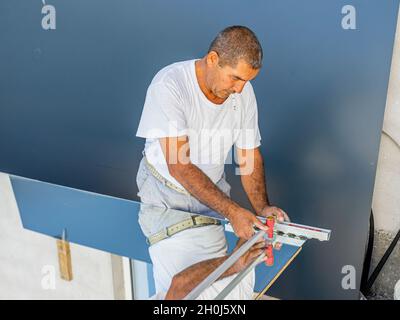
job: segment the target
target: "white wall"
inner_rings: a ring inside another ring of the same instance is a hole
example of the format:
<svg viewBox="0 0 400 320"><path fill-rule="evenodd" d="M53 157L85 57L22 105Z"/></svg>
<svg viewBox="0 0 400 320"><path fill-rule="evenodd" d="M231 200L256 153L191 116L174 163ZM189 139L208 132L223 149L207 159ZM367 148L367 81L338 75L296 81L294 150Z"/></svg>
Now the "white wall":
<svg viewBox="0 0 400 320"><path fill-rule="evenodd" d="M118 263L118 258L108 253L78 245L71 244L72 265L74 279L70 282L62 280L59 275L56 239L23 229L8 175L0 173L0 299L109 299L120 298L124 289L114 272L113 279L113 269ZM42 282L48 286L51 275L46 267L55 270L55 290L42 288ZM118 282L118 289L114 292L114 282Z"/></svg>
<svg viewBox="0 0 400 320"><path fill-rule="evenodd" d="M371 273L375 268L389 246L400 227L400 149L398 145L400 144L400 19L398 19L397 29L393 55L384 122L379 155L372 206L374 214L375 228L375 236L371 267ZM398 243L382 269L372 288L373 293L372 298L381 299L392 299L393 297L395 283L400 279L400 243Z"/></svg>
<svg viewBox="0 0 400 320"><path fill-rule="evenodd" d="M383 129L388 135L382 134L376 177L373 201L373 208L375 219L375 228L393 233L400 229L400 150L394 141L400 144L400 19L398 19L397 29L392 62L385 115Z"/></svg>

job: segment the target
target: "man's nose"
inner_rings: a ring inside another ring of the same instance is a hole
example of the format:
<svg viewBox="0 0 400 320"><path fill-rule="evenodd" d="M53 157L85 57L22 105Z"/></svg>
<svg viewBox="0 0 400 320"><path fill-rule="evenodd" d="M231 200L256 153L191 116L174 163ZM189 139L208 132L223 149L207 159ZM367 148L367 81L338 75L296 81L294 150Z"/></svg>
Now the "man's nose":
<svg viewBox="0 0 400 320"><path fill-rule="evenodd" d="M234 89L235 93L241 93L242 89L243 90L245 83L246 82L238 82L240 83L236 83L233 89Z"/></svg>

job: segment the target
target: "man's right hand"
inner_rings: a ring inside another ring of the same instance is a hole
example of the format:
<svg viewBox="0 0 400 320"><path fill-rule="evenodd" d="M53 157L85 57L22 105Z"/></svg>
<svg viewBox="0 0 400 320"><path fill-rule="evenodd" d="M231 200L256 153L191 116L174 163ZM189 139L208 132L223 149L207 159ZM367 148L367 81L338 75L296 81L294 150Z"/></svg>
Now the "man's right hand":
<svg viewBox="0 0 400 320"><path fill-rule="evenodd" d="M235 233L239 238L243 238L247 240L253 236L254 232L253 226L255 226L262 230L267 231L268 227L261 222L253 213L243 208L238 208L231 214L230 214L228 218L233 228Z"/></svg>

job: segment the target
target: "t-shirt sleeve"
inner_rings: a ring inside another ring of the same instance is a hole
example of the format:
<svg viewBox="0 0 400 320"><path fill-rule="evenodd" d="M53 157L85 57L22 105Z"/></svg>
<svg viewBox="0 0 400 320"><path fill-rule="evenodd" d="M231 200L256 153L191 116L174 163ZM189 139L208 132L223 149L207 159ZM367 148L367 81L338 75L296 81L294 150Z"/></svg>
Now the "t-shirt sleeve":
<svg viewBox="0 0 400 320"><path fill-rule="evenodd" d="M258 112L256 98L252 87L250 83L248 83L249 96L247 100L247 106L245 106L245 113L242 120L241 126L237 140L235 142L235 147L242 149L252 149L256 148L261 145L261 137L258 125Z"/></svg>
<svg viewBox="0 0 400 320"><path fill-rule="evenodd" d="M187 134L187 125L181 98L177 89L172 84L160 82L150 84L147 92L143 109L136 136L150 139L166 137L173 137L182 136Z"/></svg>

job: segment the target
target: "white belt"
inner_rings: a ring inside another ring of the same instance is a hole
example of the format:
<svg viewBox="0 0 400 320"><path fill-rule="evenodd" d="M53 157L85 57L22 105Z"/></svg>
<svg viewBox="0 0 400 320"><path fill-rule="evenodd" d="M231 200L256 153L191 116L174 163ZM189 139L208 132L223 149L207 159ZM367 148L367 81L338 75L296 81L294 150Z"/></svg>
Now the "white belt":
<svg viewBox="0 0 400 320"><path fill-rule="evenodd" d="M170 237L175 234L190 228L192 228L209 225L218 225L222 223L218 220L213 218L202 216L197 215L170 226L164 229L149 237L147 241L150 246L160 241Z"/></svg>

